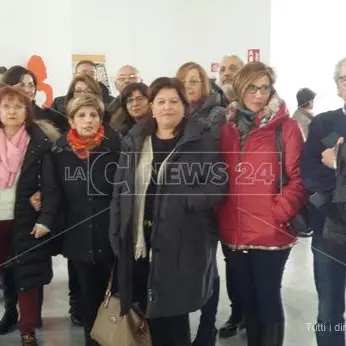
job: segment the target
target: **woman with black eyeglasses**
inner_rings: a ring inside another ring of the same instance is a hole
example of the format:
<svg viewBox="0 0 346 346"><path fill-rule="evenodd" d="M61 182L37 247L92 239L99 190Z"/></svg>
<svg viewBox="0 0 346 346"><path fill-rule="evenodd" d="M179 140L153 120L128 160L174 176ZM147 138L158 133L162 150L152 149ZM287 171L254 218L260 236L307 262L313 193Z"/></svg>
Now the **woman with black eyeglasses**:
<svg viewBox="0 0 346 346"><path fill-rule="evenodd" d="M19 65L15 65L8 69L5 73L2 78L2 83L9 86L15 86L20 87L25 94L29 97L32 103L34 109L34 113L35 119L40 120L47 120L54 124L55 120L54 113L50 112L49 109L44 109L37 105L35 101L37 90L37 79L34 73L24 67Z"/></svg>
<svg viewBox="0 0 346 346"><path fill-rule="evenodd" d="M289 231L288 222L299 213L305 202L305 192L300 173L300 157L303 147L303 138L298 123L290 118L284 101L279 98L274 89L275 78L272 69L260 62L246 64L233 79L233 85L236 101L229 106L228 121L222 128L220 143L221 151L227 164L229 177L229 190L227 199L218 210L219 227L221 232L221 241L229 249L228 262L238 264L232 266L236 294L240 297L244 312L249 346L282 346L284 337L284 315L281 294L281 286L285 265L291 249L297 240ZM283 148L284 167L280 167L280 162L277 145L277 135L281 133ZM288 183L282 187L282 175L281 168L285 170Z"/></svg>
<svg viewBox="0 0 346 346"><path fill-rule="evenodd" d="M126 86L120 94L121 108L114 113L111 117L110 122L110 126L125 135L132 127L134 125L151 115L150 105L148 99L148 86L143 83L133 83Z"/></svg>

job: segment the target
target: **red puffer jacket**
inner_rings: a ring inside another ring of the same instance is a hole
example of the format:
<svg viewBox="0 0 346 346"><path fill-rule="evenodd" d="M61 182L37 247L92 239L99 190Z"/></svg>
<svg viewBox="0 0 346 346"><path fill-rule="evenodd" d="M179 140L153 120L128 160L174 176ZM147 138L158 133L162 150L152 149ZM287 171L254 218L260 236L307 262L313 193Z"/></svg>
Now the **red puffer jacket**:
<svg viewBox="0 0 346 346"><path fill-rule="evenodd" d="M305 203L306 193L300 175L300 158L303 147L303 139L301 131L297 122L289 117L284 105L272 119L262 127L258 126L248 134L242 149L240 147L240 134L236 125L231 123L223 125L220 142L221 150L228 168L229 179L228 196L225 202L217 211L222 242L238 249L262 248L267 249L288 246L296 240L287 230L287 222L298 213ZM282 135L285 153L285 166L289 182L285 187L280 187L281 177L281 170L276 141L276 127L282 123Z"/></svg>

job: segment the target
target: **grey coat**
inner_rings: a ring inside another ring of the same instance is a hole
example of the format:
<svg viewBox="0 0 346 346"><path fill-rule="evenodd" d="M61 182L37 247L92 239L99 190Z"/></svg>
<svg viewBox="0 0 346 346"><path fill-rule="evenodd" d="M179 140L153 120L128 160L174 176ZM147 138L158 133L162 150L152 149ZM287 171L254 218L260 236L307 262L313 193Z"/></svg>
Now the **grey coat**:
<svg viewBox="0 0 346 346"><path fill-rule="evenodd" d="M185 124L184 132L175 149L170 156L165 167L165 182L157 188L154 205L151 239L152 250L147 295L147 317L152 318L165 317L182 315L200 309L211 295L214 278L214 270L213 261L215 245L217 241L217 225L214 214L214 209L218 203L222 201L226 192L227 176L224 166L215 146L215 142L206 127L190 119ZM127 313L131 305L133 280L132 273L134 259L133 214L135 199L135 179L138 155L141 151L145 139L155 132L155 119L149 118L146 122L137 125L131 129L126 138L126 155L122 155L115 177L113 199L111 205L110 239L113 250L118 258L118 288L120 293L122 313ZM201 165L210 162L214 168L214 173L203 171L197 175L199 183L191 184L176 184L176 173L169 171L188 164Z"/></svg>
<svg viewBox="0 0 346 346"><path fill-rule="evenodd" d="M299 124L300 125L305 138L305 141L308 136L308 131L310 123L313 117L313 115L304 109L298 108L293 115L293 117L292 118L296 120Z"/></svg>
<svg viewBox="0 0 346 346"><path fill-rule="evenodd" d="M200 108L196 109L193 109L191 114L193 118L197 121L207 125L210 128L212 136L216 139L219 140L221 133L221 127L226 121L226 109L221 106L221 99L219 94L215 93L207 98Z"/></svg>

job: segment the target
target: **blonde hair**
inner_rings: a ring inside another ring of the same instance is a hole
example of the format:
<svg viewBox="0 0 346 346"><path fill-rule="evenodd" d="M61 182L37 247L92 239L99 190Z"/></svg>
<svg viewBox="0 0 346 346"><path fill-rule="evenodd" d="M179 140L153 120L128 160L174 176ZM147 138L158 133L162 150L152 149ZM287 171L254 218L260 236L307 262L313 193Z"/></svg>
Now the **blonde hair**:
<svg viewBox="0 0 346 346"><path fill-rule="evenodd" d="M73 119L76 113L83 107L94 107L100 117L101 121L103 119L104 113L105 108L103 103L100 98L95 95L89 94L85 94L70 100L67 105L67 115L69 119Z"/></svg>
<svg viewBox="0 0 346 346"><path fill-rule="evenodd" d="M198 70L202 84L202 97L204 97L208 96L212 93L211 84L208 76L204 68L200 65L194 62L188 62L180 66L176 74L176 78L183 82L189 70L195 69Z"/></svg>
<svg viewBox="0 0 346 346"><path fill-rule="evenodd" d="M242 69L240 69L234 77L232 84L235 98L235 100L241 103L244 98L245 93L247 90L250 84L260 77L267 76L270 82L271 87L275 82L275 75L274 70L270 67L261 62L255 62L251 63L247 63Z"/></svg>

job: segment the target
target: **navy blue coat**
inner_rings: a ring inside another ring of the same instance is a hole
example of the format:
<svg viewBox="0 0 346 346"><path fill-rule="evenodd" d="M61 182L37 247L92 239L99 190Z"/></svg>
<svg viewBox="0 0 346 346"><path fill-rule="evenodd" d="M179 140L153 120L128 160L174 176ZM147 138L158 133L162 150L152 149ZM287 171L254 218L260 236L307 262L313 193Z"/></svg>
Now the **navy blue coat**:
<svg viewBox="0 0 346 346"><path fill-rule="evenodd" d="M309 134L301 158L301 175L307 189L312 192L330 192L334 190L336 182L335 175L335 171L323 165L321 161L321 154L325 149L333 147L336 143L338 137L342 137L346 138L346 116L341 108L337 110L326 112L314 117L309 126Z"/></svg>
<svg viewBox="0 0 346 346"><path fill-rule="evenodd" d="M346 116L342 109L335 110L323 113L313 118L310 124L308 137L301 158L301 174L305 187L312 193L324 193L331 194L336 185L336 175L334 170L327 167L321 162L321 153L327 148L333 147L340 136L346 138ZM310 205L309 218L310 226L317 232L321 233L324 226L325 216L335 219L337 216L337 211L331 200L320 209L316 209L314 206Z"/></svg>

